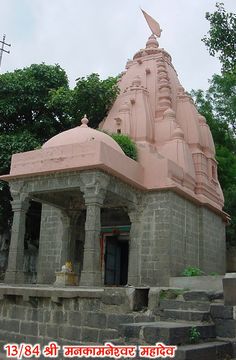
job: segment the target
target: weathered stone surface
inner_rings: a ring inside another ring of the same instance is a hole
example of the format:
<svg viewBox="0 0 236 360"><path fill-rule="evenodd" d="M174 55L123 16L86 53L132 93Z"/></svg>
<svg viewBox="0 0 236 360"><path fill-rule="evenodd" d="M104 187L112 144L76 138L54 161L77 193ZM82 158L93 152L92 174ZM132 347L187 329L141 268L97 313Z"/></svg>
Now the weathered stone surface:
<svg viewBox="0 0 236 360"><path fill-rule="evenodd" d="M208 312L199 311L195 310L196 311L191 310L165 309L160 315L160 319L163 320L169 320L167 319L186 321L210 321L210 313Z"/></svg>
<svg viewBox="0 0 236 360"><path fill-rule="evenodd" d="M143 336L146 342L150 344L154 344L159 341L164 342L162 343L169 344L178 345L188 343L190 340L190 331L192 327L196 327L200 334L200 339L215 338L215 330L213 325L203 325L199 323L195 323L189 324L185 323L163 322L159 322L147 325L143 328Z"/></svg>
<svg viewBox="0 0 236 360"><path fill-rule="evenodd" d="M209 301L209 294L205 291L188 291L183 293L183 297L185 301Z"/></svg>
<svg viewBox="0 0 236 360"><path fill-rule="evenodd" d="M118 331L114 329L104 329L99 331L98 342L100 343L104 343L106 341L111 341L111 339L113 339L117 338L118 334Z"/></svg>
<svg viewBox="0 0 236 360"><path fill-rule="evenodd" d="M59 337L65 339L71 340L80 341L81 337L81 328L80 328L73 326L67 326L66 324L62 324L59 328Z"/></svg>
<svg viewBox="0 0 236 360"><path fill-rule="evenodd" d="M129 323L134 321L134 317L130 314L108 314L107 319L107 327L113 329L118 329L121 324Z"/></svg>
<svg viewBox="0 0 236 360"><path fill-rule="evenodd" d="M103 329L106 328L106 324L107 320L106 321L106 316L104 313L88 312L84 314L84 318L83 322L85 326L97 328Z"/></svg>
<svg viewBox="0 0 236 360"><path fill-rule="evenodd" d="M38 323L36 322L21 322L20 325L20 333L23 334L29 335L33 335L37 336L38 334Z"/></svg>
<svg viewBox="0 0 236 360"><path fill-rule="evenodd" d="M235 338L236 336L236 320L226 319L215 319L215 323L216 331L217 336L224 338Z"/></svg>
<svg viewBox="0 0 236 360"><path fill-rule="evenodd" d="M175 357L176 360L223 360L227 359L227 356L230 360L230 355L232 351L231 348L231 344L226 342L216 341L212 341L214 342L210 342L198 344L186 345L178 347Z"/></svg>
<svg viewBox="0 0 236 360"><path fill-rule="evenodd" d="M236 275L235 277L231 277L227 278L228 277L223 278L224 300L225 305L232 306L236 305Z"/></svg>
<svg viewBox="0 0 236 360"><path fill-rule="evenodd" d="M99 329L96 329L87 327L83 327L82 329L81 336L81 341L88 342L98 342L99 333Z"/></svg>
<svg viewBox="0 0 236 360"><path fill-rule="evenodd" d="M190 310L209 311L210 307L210 303L206 302L192 302L194 301L189 302L185 301L169 300L161 300L160 303L160 309L175 309Z"/></svg>
<svg viewBox="0 0 236 360"><path fill-rule="evenodd" d="M222 304L211 304L210 308L210 312L213 319L219 318L220 319L232 319L236 320L236 310L234 306L226 306Z"/></svg>
<svg viewBox="0 0 236 360"><path fill-rule="evenodd" d="M46 336L50 338L57 339L59 334L59 329L58 325L51 324L47 324L46 327Z"/></svg>

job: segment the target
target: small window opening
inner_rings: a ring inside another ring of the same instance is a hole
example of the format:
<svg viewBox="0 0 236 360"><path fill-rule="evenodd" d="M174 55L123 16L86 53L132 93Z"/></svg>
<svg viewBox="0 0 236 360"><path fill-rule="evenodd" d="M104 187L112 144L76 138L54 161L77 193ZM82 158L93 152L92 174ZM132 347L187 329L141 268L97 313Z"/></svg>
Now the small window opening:
<svg viewBox="0 0 236 360"><path fill-rule="evenodd" d="M117 129L117 133L120 134L121 134L121 129Z"/></svg>

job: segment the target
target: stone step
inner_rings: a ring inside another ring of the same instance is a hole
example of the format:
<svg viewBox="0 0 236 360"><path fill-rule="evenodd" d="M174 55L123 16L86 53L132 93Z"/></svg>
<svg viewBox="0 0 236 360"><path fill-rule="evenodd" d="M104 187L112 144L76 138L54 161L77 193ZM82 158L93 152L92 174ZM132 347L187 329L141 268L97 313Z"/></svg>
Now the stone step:
<svg viewBox="0 0 236 360"><path fill-rule="evenodd" d="M231 359L232 349L232 347L230 343L219 341L214 341L210 342L206 342L204 343L187 345L179 346L176 352L175 356L175 360L227 360Z"/></svg>
<svg viewBox="0 0 236 360"><path fill-rule="evenodd" d="M185 301L201 301L208 302L210 299L210 293L206 291L196 290L190 290L192 291L187 291L183 293L183 297Z"/></svg>
<svg viewBox="0 0 236 360"><path fill-rule="evenodd" d="M207 311L190 310L172 309L164 309L160 314L160 319L162 320L166 320L170 319L172 320L191 321L198 321L209 322L211 319L210 313Z"/></svg>
<svg viewBox="0 0 236 360"><path fill-rule="evenodd" d="M126 341L131 338L136 338L144 341L149 344L154 344L158 342L162 342L166 344L175 345L186 344L190 343L190 333L192 328L196 328L196 330L200 333L199 340L209 339L215 337L215 326L211 324L205 324L194 322L178 322L160 321L150 323L123 324L119 327L119 335L125 339Z"/></svg>
<svg viewBox="0 0 236 360"><path fill-rule="evenodd" d="M171 310L175 309L188 310L205 311L209 311L210 307L210 302L189 301L176 300L161 300L160 303L160 308L161 310L166 309L171 309Z"/></svg>

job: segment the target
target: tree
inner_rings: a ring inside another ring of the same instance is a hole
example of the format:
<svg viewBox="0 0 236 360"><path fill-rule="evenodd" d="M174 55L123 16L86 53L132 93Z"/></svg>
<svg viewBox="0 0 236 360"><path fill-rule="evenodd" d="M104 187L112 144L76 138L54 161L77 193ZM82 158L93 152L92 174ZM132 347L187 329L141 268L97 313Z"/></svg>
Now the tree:
<svg viewBox="0 0 236 360"><path fill-rule="evenodd" d="M235 70L236 58L236 14L231 13L227 13L225 9L223 3L217 3L216 6L217 10L211 14L207 12L206 14L206 18L210 23L210 29L207 36L203 37L203 41L206 45L209 51L210 55L214 56L218 55L222 66L222 71L230 71Z"/></svg>
<svg viewBox="0 0 236 360"><path fill-rule="evenodd" d="M236 41L236 15L232 13L227 13L222 3L217 3L215 12L211 14L207 13L206 18L210 23L210 29L207 36L205 36L203 40L209 51L210 55L215 56L219 55L219 59L222 66L222 73L219 75L214 74L210 82L209 88L205 93L202 90L192 91L192 95L198 108L199 112L205 116L212 132L216 148L216 158L218 162L218 177L224 192L225 200L224 210L230 214L231 218L231 224L227 227L226 232L227 240L229 244L236 245L236 163L236 51L235 47Z"/></svg>
<svg viewBox="0 0 236 360"><path fill-rule="evenodd" d="M33 63L30 67L6 73L0 76L0 133L14 133L18 131L27 130L43 141L45 141L51 136L63 129L63 125L57 117L56 113L52 112L48 106L48 102L51 90L60 88L61 87L68 88L68 80L65 71L58 65L52 66L44 64L37 65Z"/></svg>
<svg viewBox="0 0 236 360"><path fill-rule="evenodd" d="M51 108L60 113L65 122L73 124L74 126L79 124L81 118L86 114L89 120L89 127L97 128L99 124L106 116L118 93L117 78L109 77L105 80L101 80L98 74L93 73L87 77L78 78L75 88L72 90L65 88L60 88L51 92L51 98L49 104Z"/></svg>
<svg viewBox="0 0 236 360"><path fill-rule="evenodd" d="M86 112L90 121L90 126L97 127L100 121L106 116L108 111L118 92L117 79L109 77L107 80L100 80L99 75L93 74L85 78L79 78L74 89L69 88L67 75L63 69L58 65L53 66L44 64L34 64L29 67L0 75L0 174L5 174L9 172L11 155L15 153L28 151L40 147L43 143L56 134L79 124L81 119ZM11 197L8 185L4 182L0 182L0 233L9 228L11 221L11 208L10 203Z"/></svg>

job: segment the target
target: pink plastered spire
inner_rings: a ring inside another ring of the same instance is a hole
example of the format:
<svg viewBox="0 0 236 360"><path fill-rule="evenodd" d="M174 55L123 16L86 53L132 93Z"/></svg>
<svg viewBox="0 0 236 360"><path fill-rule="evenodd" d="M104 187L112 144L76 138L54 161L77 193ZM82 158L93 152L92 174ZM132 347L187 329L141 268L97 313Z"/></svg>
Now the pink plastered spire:
<svg viewBox="0 0 236 360"><path fill-rule="evenodd" d="M101 126L105 131L123 133L128 135L136 142L139 152L139 161L145 169L146 177L146 186L159 189L176 185L188 194L190 193L204 203L208 203L221 209L223 205L223 196L217 177L217 163L215 159L215 151L211 133L204 117L199 114L192 100L181 85L176 72L173 66L171 57L164 49L160 48L155 36L152 34L148 39L145 48L140 50L134 55L133 60L129 60L119 82L120 92L106 119Z"/></svg>

